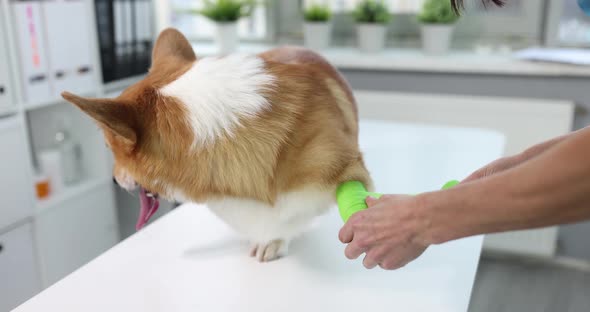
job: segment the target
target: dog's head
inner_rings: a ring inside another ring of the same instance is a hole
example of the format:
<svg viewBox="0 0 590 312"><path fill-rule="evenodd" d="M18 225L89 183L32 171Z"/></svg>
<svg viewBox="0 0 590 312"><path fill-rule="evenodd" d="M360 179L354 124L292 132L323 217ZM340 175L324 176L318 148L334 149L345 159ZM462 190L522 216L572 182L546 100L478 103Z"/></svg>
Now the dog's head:
<svg viewBox="0 0 590 312"><path fill-rule="evenodd" d="M174 171L170 168L183 157L183 147L190 146L193 134L183 117L186 113L181 105L176 105L175 100L159 94L158 90L187 71L196 60L196 56L186 38L176 30L168 29L159 36L152 54L152 65L146 78L128 88L119 96L113 99L89 99L65 92L61 95L96 121L103 131L106 143L114 155L114 177L120 186L130 191L140 186L141 214L136 227L141 228L158 207L157 193L171 198L167 186L174 185Z"/></svg>

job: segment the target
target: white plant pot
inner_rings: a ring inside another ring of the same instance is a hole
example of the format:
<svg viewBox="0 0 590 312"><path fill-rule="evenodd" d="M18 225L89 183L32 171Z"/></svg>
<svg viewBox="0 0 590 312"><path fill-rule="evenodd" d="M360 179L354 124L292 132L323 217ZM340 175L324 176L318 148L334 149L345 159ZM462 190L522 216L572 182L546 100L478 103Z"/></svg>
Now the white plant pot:
<svg viewBox="0 0 590 312"><path fill-rule="evenodd" d="M387 29L385 25L377 24L357 24L357 39L359 48L362 52L371 53L375 53L380 51L384 49L386 37Z"/></svg>
<svg viewBox="0 0 590 312"><path fill-rule="evenodd" d="M216 27L217 33L215 40L220 54L228 54L236 51L239 39L237 29L237 22L230 22L228 23L216 23Z"/></svg>
<svg viewBox="0 0 590 312"><path fill-rule="evenodd" d="M442 55L447 53L449 49L451 41L454 25L424 24L421 28L421 33L422 43L423 49L426 54L435 55Z"/></svg>
<svg viewBox="0 0 590 312"><path fill-rule="evenodd" d="M315 50L321 50L325 49L329 47L331 42L331 38L332 24L329 22L307 22L303 24L304 38L304 43L305 47Z"/></svg>

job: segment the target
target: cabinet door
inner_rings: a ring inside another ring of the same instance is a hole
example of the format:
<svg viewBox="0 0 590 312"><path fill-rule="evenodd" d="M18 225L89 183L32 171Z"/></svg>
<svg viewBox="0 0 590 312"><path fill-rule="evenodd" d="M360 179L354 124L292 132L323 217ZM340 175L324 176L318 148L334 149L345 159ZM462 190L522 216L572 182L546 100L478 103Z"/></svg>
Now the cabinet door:
<svg viewBox="0 0 590 312"><path fill-rule="evenodd" d="M9 311L33 296L41 289L39 274L36 265L31 228L30 224L25 224L0 236L0 311Z"/></svg>
<svg viewBox="0 0 590 312"><path fill-rule="evenodd" d="M26 217L31 215L33 210L33 182L31 176L31 162L27 151L25 133L19 118L0 118L0 198L2 198L2 204L0 207L0 229Z"/></svg>
<svg viewBox="0 0 590 312"><path fill-rule="evenodd" d="M36 232L45 281L48 286L59 280L96 257L114 245L118 242L118 229L116 221L112 184L106 183L66 201L57 206L46 209L36 220Z"/></svg>

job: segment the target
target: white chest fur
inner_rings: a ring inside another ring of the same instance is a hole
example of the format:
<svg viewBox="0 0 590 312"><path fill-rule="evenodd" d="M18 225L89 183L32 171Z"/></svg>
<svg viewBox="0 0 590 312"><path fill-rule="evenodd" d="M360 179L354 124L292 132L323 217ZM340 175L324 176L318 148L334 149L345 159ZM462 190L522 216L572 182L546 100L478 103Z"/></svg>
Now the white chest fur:
<svg viewBox="0 0 590 312"><path fill-rule="evenodd" d="M302 232L313 218L326 212L334 203L334 191L320 190L308 188L280 195L274 207L258 201L246 199L233 198L211 201L207 203L211 210L236 230L246 236L254 243L264 243L278 239L288 241Z"/></svg>

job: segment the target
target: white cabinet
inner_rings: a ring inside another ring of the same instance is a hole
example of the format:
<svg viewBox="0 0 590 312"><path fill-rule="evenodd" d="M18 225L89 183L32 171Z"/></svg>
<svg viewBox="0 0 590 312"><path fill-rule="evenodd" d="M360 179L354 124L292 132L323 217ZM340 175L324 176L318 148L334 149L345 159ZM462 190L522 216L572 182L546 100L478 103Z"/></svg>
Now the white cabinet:
<svg viewBox="0 0 590 312"><path fill-rule="evenodd" d="M27 148L27 141L22 123L19 118L13 117L11 118L0 118L0 198L2 198L2 205L0 208L0 229L32 215L32 206L33 188L31 176L31 164Z"/></svg>
<svg viewBox="0 0 590 312"><path fill-rule="evenodd" d="M40 213L36 219L36 233L45 285L51 285L113 246L118 242L118 229L114 206L114 200L112 186L109 182L105 184L64 202Z"/></svg>
<svg viewBox="0 0 590 312"><path fill-rule="evenodd" d="M35 259L31 229L30 224L25 224L0 236L0 311L9 311L25 301L32 296L41 290L40 280Z"/></svg>
<svg viewBox="0 0 590 312"><path fill-rule="evenodd" d="M0 208L0 239L5 245L0 257L0 312L8 310L17 302L52 284L117 243L119 238L113 188L102 135L93 121L49 91L61 88L97 96L102 93L102 84L99 79L100 60L95 50L97 38L93 0L60 1L20 1L0 0L0 197L2 201ZM82 179L79 183L65 187L62 192L53 192L47 200L37 200L34 185L34 157L53 144L56 123L64 117L70 121L72 138L80 143ZM65 25L58 19L65 16L72 28L58 44L48 44L45 37L58 38ZM51 84L50 68L54 77L65 70L69 77L78 77L65 85L59 83ZM26 223L30 224L19 238L3 237ZM65 50L55 52L52 48L63 49L63 42L70 43ZM74 38L85 37L75 42L70 41ZM73 13L79 13L74 19L70 18ZM31 275L36 277L33 284Z"/></svg>

